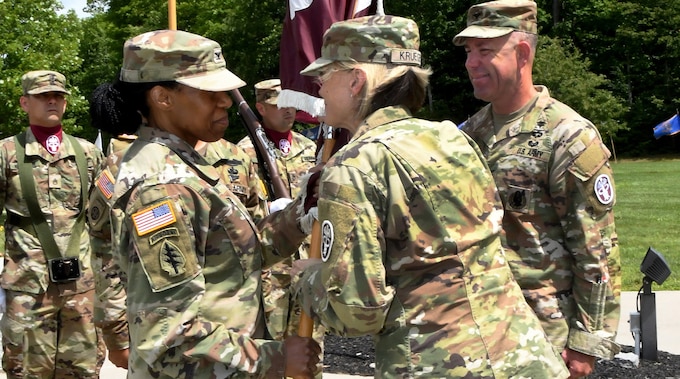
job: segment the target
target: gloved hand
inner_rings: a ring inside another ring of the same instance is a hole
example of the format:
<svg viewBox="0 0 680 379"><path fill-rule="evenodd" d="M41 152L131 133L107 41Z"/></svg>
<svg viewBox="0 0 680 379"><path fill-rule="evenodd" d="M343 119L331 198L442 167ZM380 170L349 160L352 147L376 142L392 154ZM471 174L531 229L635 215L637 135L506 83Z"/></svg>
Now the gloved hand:
<svg viewBox="0 0 680 379"><path fill-rule="evenodd" d="M0 287L0 313L5 313L6 309L6 298L4 289Z"/></svg>
<svg viewBox="0 0 680 379"><path fill-rule="evenodd" d="M318 165L311 169L308 174L302 177L300 181L300 185L303 189L298 196L301 197L301 201L297 209L299 219L298 223L302 232L310 235L314 221L318 219L318 210L317 206L319 185L319 181L323 165Z"/></svg>
<svg viewBox="0 0 680 379"><path fill-rule="evenodd" d="M304 207L305 213L309 213L311 208L316 207L318 199L318 189L321 172L320 170L312 173L309 177L307 181L306 188L306 195L304 199Z"/></svg>
<svg viewBox="0 0 680 379"><path fill-rule="evenodd" d="M282 197L271 202L269 206L270 213L273 213L279 211L283 209L294 200L288 198Z"/></svg>

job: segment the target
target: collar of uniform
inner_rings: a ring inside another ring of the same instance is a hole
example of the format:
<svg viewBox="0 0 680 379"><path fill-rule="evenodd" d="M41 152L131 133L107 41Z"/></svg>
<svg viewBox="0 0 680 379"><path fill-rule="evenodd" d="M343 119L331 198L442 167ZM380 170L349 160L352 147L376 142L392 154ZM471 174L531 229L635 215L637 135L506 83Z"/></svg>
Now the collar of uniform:
<svg viewBox="0 0 680 379"><path fill-rule="evenodd" d="M382 108L376 111L367 117L352 138L353 140L378 126L412 117L411 113L404 107L400 106L387 106L389 107Z"/></svg>
<svg viewBox="0 0 680 379"><path fill-rule="evenodd" d="M198 171L213 185L218 182L220 177L215 168L200 154L190 145L187 142L173 134L154 127L142 126L138 132L139 138L147 141L165 146L183 159L181 160Z"/></svg>
<svg viewBox="0 0 680 379"><path fill-rule="evenodd" d="M534 112L533 109L537 107L543 110L546 100L550 100L550 95L546 86L535 86L537 93L535 97L531 99L532 105L527 108L526 113L522 116L522 120L516 129L510 130L509 137L513 137L520 134L529 133L535 130L538 122L543 112Z"/></svg>

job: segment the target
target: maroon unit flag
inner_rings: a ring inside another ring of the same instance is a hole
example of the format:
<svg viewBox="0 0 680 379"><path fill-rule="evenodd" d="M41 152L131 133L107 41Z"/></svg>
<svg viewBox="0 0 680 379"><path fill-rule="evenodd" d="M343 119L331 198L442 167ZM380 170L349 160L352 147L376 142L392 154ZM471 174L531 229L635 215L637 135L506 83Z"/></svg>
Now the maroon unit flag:
<svg viewBox="0 0 680 379"><path fill-rule="evenodd" d="M289 0L287 6L287 12L284 20L280 45L280 77L283 89L278 99L278 107L293 107L299 110L296 119L301 122L318 124L316 117L324 114L324 104L318 93L319 86L314 82L314 78L300 75L300 71L320 56L324 33L334 22L373 14L384 14L382 0Z"/></svg>

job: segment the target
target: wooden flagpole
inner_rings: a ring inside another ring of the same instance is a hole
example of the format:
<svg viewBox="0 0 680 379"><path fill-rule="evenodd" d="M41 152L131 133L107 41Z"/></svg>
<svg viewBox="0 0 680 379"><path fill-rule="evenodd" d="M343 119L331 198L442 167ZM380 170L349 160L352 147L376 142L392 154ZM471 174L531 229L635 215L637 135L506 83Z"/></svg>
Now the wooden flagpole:
<svg viewBox="0 0 680 379"><path fill-rule="evenodd" d="M174 0L168 0L168 26L170 30L177 30L176 8L176 1Z"/></svg>
<svg viewBox="0 0 680 379"><path fill-rule="evenodd" d="M319 221L315 220L312 226L309 255L310 259L317 259L321 258L321 229ZM331 155L335 142L333 131L333 127L328 126L326 131L323 130L323 124L319 126L322 128L321 132L324 133L324 141L321 160L321 163L325 165ZM302 337L312 337L313 335L314 323L312 318L303 311L302 311L298 328L298 335Z"/></svg>

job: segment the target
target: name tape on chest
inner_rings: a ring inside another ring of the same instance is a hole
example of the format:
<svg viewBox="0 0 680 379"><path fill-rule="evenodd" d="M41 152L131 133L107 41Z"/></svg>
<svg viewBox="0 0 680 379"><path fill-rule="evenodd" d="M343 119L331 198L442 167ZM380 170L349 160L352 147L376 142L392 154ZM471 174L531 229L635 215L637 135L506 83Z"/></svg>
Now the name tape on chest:
<svg viewBox="0 0 680 379"><path fill-rule="evenodd" d="M144 209L132 215L132 220L138 235L141 236L160 229L176 222L176 217L170 199L163 202Z"/></svg>

